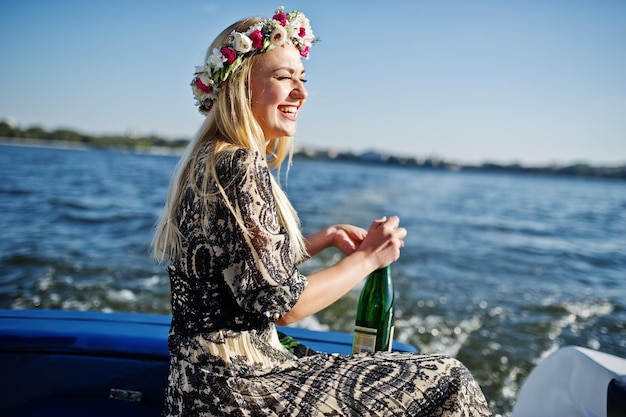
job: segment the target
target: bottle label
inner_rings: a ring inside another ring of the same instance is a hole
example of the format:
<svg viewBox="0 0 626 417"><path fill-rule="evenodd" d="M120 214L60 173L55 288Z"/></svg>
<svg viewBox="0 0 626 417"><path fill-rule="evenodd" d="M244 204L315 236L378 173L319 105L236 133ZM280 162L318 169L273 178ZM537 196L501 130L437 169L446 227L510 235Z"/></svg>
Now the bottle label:
<svg viewBox="0 0 626 417"><path fill-rule="evenodd" d="M359 326L355 326L354 333L354 338L353 342L352 353L369 352L374 352L376 344L377 329Z"/></svg>

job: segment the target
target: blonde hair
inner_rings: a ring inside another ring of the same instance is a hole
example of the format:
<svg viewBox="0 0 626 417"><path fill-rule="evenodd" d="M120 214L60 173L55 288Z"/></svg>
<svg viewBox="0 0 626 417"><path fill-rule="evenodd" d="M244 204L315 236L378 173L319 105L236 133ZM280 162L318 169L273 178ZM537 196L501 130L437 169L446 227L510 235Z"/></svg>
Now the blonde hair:
<svg viewBox="0 0 626 417"><path fill-rule="evenodd" d="M171 182L167 199L152 242L155 259L160 261L177 259L182 253L182 235L180 231L179 211L185 191L189 187L194 187L196 192L203 197L203 222L207 226L208 199L220 193L242 229L247 232L242 219L233 209L223 189L230 184L219 184L216 172L216 162L219 154L225 151L242 148L260 152L266 159L270 169L279 172L285 159L290 166L293 149L293 139L289 137L281 137L266 141L263 133L251 110L250 77L253 67L263 53L257 53L245 58L239 68L224 82L212 108L195 137L188 146L177 167L176 173ZM289 242L296 262L304 260L307 256L305 243L297 213L274 176L270 175L273 195L275 200L280 222L290 236ZM215 48L224 44L232 31L242 31L261 21L261 18L248 18L235 23L223 31L208 48L207 55ZM208 149L203 178L199 187L195 177L199 159L203 157L203 149ZM210 191L212 181L217 184L218 192Z"/></svg>

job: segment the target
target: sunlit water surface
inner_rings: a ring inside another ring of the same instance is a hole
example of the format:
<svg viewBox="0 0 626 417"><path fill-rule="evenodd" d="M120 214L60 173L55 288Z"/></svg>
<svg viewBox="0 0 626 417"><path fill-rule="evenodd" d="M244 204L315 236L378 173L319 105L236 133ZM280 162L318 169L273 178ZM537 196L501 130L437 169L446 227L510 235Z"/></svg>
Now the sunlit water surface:
<svg viewBox="0 0 626 417"><path fill-rule="evenodd" d="M511 174L486 174L328 162L295 161L285 187L301 216L306 233L332 223L352 223L367 228L373 218L398 214L409 233L400 260L392 266L397 300L396 336L426 352L439 352L458 357L476 375L496 414L509 415L522 382L538 361L562 345L578 345L624 356L626 349L626 181ZM163 266L154 263L149 252L153 228L161 210L177 157L106 151L0 146L0 308L41 308L169 313L169 282ZM298 325L315 329L352 330L358 287L334 305ZM330 250L301 266L302 273L309 273L339 260L339 252Z"/></svg>

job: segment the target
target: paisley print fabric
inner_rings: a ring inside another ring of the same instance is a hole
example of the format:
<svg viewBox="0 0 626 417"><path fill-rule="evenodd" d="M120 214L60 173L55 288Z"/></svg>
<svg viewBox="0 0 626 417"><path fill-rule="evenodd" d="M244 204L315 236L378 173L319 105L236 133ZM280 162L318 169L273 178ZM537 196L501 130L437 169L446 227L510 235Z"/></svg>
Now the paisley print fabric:
<svg viewBox="0 0 626 417"><path fill-rule="evenodd" d="M187 189L180 213L185 253L168 267L172 291L172 323L169 339L171 362L165 413L168 417L183 416L491 416L481 390L466 368L456 360L439 355L423 355L391 352L350 355L317 353L300 345L288 350L282 345L274 323L294 305L307 284L306 277L299 274L290 251L289 238L280 224L271 189L270 173L264 160L258 152L239 150L220 156L217 173L230 204L217 192L202 197L192 186ZM196 168L198 181L202 180L203 161L201 157ZM202 198L209 201L208 218L203 218ZM232 211L241 215L244 224L239 224Z"/></svg>

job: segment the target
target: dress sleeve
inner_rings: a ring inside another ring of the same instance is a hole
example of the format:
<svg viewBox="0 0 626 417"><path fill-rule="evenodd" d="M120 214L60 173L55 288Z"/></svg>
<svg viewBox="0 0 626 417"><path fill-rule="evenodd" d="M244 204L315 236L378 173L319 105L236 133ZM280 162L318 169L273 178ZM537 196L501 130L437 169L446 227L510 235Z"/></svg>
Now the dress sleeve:
<svg viewBox="0 0 626 417"><path fill-rule="evenodd" d="M226 193L233 210L242 220L242 225L231 216L233 235L231 256L228 267L223 271L225 281L239 306L249 313L260 314L273 321L277 320L287 313L298 300L307 283L306 277L298 273L290 246L290 237L281 225L272 191L269 168L258 152L240 150L235 152L230 164L230 185L227 178L219 178L226 187Z"/></svg>

